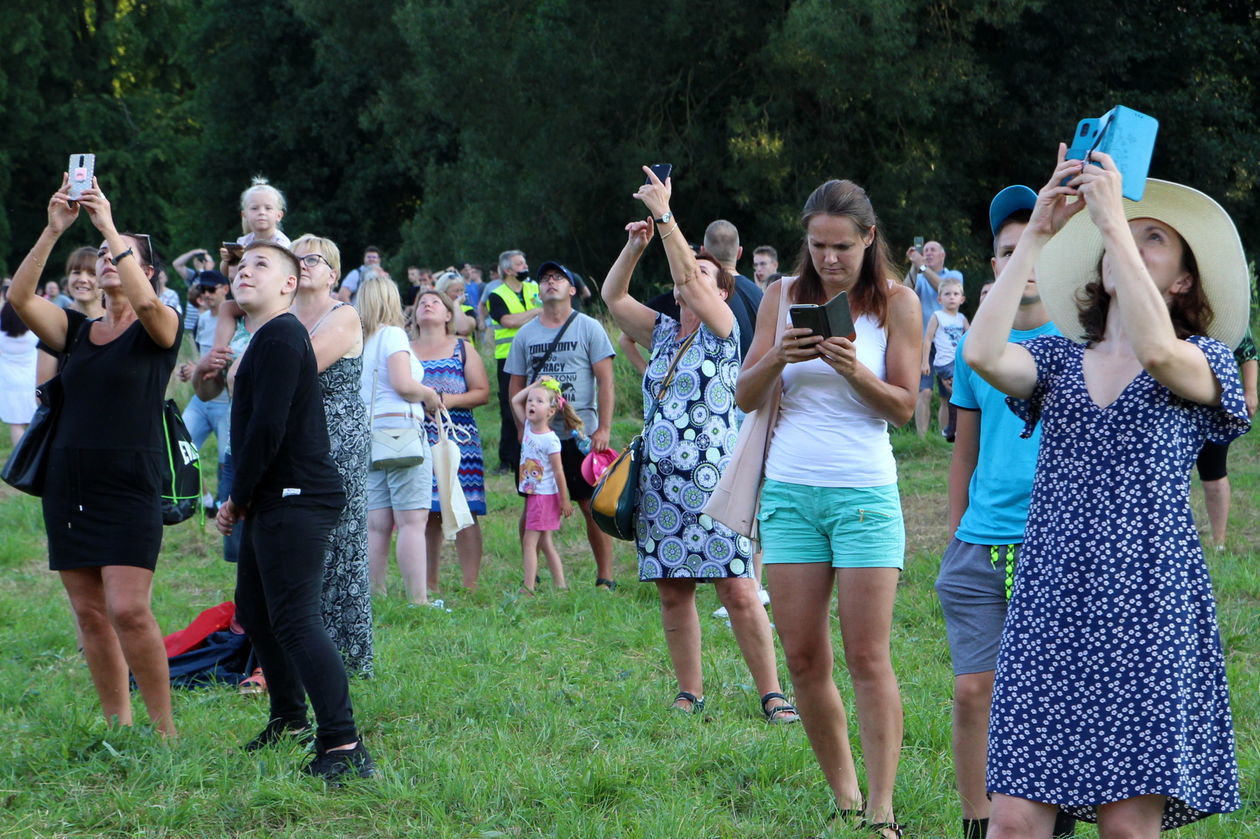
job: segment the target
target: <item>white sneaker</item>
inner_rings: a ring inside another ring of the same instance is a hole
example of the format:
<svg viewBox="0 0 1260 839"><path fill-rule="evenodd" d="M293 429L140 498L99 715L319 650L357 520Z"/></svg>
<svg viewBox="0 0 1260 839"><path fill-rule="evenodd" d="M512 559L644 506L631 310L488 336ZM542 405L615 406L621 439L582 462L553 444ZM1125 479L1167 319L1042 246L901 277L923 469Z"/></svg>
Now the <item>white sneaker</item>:
<svg viewBox="0 0 1260 839"><path fill-rule="evenodd" d="M727 609L723 606L714 611L712 614L713 617L723 619L729 618L729 613Z"/></svg>
<svg viewBox="0 0 1260 839"><path fill-rule="evenodd" d="M770 596L768 591L764 588L759 588L758 593L759 599L763 606L768 606L770 603Z"/></svg>

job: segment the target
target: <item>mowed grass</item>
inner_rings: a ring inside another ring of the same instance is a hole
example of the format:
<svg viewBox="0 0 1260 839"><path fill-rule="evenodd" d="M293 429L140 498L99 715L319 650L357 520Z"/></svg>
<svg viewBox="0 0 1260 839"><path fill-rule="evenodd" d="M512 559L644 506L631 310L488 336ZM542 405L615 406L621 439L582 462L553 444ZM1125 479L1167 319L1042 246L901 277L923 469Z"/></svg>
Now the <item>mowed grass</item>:
<svg viewBox="0 0 1260 839"><path fill-rule="evenodd" d="M519 599L518 501L508 476L492 474L482 584L476 593L462 592L451 548L444 553L441 596L452 611L407 607L394 569L390 595L376 600L377 677L351 683L357 719L381 770L379 779L332 790L296 773L306 757L294 751L247 755L238 747L265 723L266 702L225 688L176 691L174 708L181 738L165 744L144 724L130 730L106 727L76 644L72 618L57 576L47 570L38 500L0 490L0 837L804 837L816 834L833 807L801 726L767 727L754 690L729 628L709 614L717 605L710 589L700 588L707 708L703 717L672 714L666 708L676 689L664 646L654 586L638 583L631 545L617 544L617 592L594 590L594 568L578 521L566 522L560 541L573 591L556 593L545 578L538 598ZM957 837L959 820L949 749L951 678L943 621L932 586L945 537L945 477L951 450L939 437L894 432L908 536L907 562L896 606L892 651L905 705L905 735L896 798L898 817L916 837ZM1231 682L1245 808L1182 830L1180 836L1259 837L1260 572L1255 565L1260 446L1252 434L1233 445L1230 461L1234 500L1229 551L1210 555ZM164 633L185 626L200 610L232 597L234 568L222 561L220 537L194 521L167 530L152 601ZM614 445L624 444L638 425L633 371L618 360L620 402ZM497 413L492 405L478 412L489 464L496 463ZM849 730L860 753L848 679L838 654L835 674L850 713ZM1196 518L1207 524L1196 487ZM1096 836L1093 826L1081 826L1077 836ZM134 697L137 720L145 719L143 705Z"/></svg>

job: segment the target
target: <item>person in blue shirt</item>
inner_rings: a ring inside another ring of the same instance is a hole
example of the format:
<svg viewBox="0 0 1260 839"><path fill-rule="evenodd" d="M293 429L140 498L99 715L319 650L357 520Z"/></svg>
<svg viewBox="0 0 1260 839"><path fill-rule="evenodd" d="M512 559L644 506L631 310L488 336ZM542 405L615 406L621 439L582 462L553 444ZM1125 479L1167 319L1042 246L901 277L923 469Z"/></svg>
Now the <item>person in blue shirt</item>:
<svg viewBox="0 0 1260 839"><path fill-rule="evenodd" d="M970 369L963 357L964 335L957 348L952 403L958 409L955 441L948 482L949 531L953 535L944 553L935 587L944 612L954 674L953 751L957 788L961 799L964 839L981 839L986 835L989 807L985 786L987 732L996 660L1019 549L1022 543L1039 443L1040 428L1028 440L1020 437L1024 422L1006 407L1005 396ZM1014 251L1036 200L1036 192L1025 186L1010 186L998 193L991 203L990 219L994 248L991 266L995 277L999 275ZM1041 300L1035 275L1029 275L1009 340L1021 342L1043 335L1059 335ZM1074 821L1060 812L1054 836L1072 836Z"/></svg>
<svg viewBox="0 0 1260 839"><path fill-rule="evenodd" d="M938 298L939 286L944 279L955 279L961 284L965 281L962 272L944 267L946 251L938 241L928 241L922 248L912 247L907 250L907 259L912 266L902 282L913 289L920 299L924 334L936 312L942 308ZM915 426L920 437L925 436L930 424L933 375L929 373L921 378L915 409ZM948 422L946 401L948 397L942 392L942 403L938 412L938 425L944 430ZM932 352L930 361L934 361L934 352Z"/></svg>

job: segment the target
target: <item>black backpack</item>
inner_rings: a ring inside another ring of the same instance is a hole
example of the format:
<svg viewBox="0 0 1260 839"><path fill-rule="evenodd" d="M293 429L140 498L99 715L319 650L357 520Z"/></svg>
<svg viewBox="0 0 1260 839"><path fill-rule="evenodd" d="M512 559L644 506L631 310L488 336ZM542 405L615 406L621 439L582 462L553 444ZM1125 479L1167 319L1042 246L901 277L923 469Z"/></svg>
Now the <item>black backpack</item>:
<svg viewBox="0 0 1260 839"><path fill-rule="evenodd" d="M188 431L177 405L173 399L166 399L163 408L163 422L166 445L167 467L161 496L163 524L170 525L181 523L200 511L205 515L201 503L203 491L199 452Z"/></svg>

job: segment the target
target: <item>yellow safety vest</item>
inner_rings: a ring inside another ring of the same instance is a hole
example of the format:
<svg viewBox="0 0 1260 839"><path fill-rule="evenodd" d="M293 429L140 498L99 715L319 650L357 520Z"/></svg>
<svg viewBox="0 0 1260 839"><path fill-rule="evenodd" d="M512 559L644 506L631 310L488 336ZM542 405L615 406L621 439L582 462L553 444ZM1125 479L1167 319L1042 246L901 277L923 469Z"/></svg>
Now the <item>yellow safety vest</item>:
<svg viewBox="0 0 1260 839"><path fill-rule="evenodd" d="M525 281L522 285L520 296L514 292L504 283L494 289L493 293L501 298L506 305L510 314L521 313L535 307L532 303L537 303L539 296L539 287L537 283L532 281ZM511 343L520 328L508 329L495 321L495 359L506 359L509 354ZM526 302L522 304L522 296Z"/></svg>

